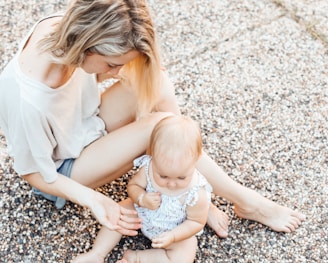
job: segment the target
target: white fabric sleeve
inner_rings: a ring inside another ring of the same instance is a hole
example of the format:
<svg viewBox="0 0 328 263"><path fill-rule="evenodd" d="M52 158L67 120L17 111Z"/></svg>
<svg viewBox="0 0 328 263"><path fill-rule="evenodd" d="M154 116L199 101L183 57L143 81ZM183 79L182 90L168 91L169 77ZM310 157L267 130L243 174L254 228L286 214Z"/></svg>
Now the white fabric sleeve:
<svg viewBox="0 0 328 263"><path fill-rule="evenodd" d="M52 132L51 128L48 123L44 115L31 105L26 102L22 101L21 108L21 113L23 126L23 130L26 136L27 146L30 150L33 159L38 170L36 171L40 172L46 183L50 183L54 182L58 178L57 169L54 160L52 159L52 155L53 151L57 144ZM23 163L22 163L22 165L28 165ZM18 161L22 159L20 157Z"/></svg>
<svg viewBox="0 0 328 263"><path fill-rule="evenodd" d="M143 155L139 157L135 159L134 159L133 163L134 167L139 168L144 166L150 161L151 157L148 155Z"/></svg>

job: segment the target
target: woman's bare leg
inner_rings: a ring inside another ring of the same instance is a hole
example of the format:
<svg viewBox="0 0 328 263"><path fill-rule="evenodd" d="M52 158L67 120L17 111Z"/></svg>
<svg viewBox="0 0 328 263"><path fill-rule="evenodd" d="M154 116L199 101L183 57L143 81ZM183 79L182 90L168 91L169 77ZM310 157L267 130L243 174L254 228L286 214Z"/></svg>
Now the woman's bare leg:
<svg viewBox="0 0 328 263"><path fill-rule="evenodd" d="M128 88L116 83L105 92L102 96L102 102L99 115L105 122L106 128L109 133L105 136L97 140L84 149L79 157L75 160L72 171L71 178L84 185L94 188L101 186L116 179L124 174L132 168L132 163L133 159L144 153L146 149L153 127L163 118L170 115L169 113L160 112L150 114L135 122L136 108L136 99L133 93Z"/></svg>
<svg viewBox="0 0 328 263"><path fill-rule="evenodd" d="M84 185L95 188L112 181L126 172L131 168L133 159L144 153L146 149L152 130L156 123L170 114L164 113L154 113L149 116L118 129L97 140L84 149L80 156L75 160L72 171L71 178Z"/></svg>
<svg viewBox="0 0 328 263"><path fill-rule="evenodd" d="M172 244L169 248L165 249L155 249L137 250L133 251L128 249L124 254L122 259L116 262L119 263L140 263L138 262L147 263L153 263L155 258L157 263L177 263L175 262L184 263L193 263L196 255L197 245L197 241L196 237L191 237L191 238Z"/></svg>
<svg viewBox="0 0 328 263"><path fill-rule="evenodd" d="M201 173L205 175L209 182L212 186L215 194L224 198L235 204L235 211L237 215L243 218L257 221L268 226L272 229L279 232L290 232L295 230L301 223L301 221L305 219L304 215L286 207L279 205L264 197L252 190L241 185L233 180L212 160L204 153L199 162L197 167ZM213 229L218 228L218 226L213 223L212 227Z"/></svg>
<svg viewBox="0 0 328 263"><path fill-rule="evenodd" d="M125 86L120 83L122 82L117 82L103 93L101 97L101 102L99 115L105 123L107 132L111 132L125 126L126 125L135 121L136 120L137 104L137 97L130 88Z"/></svg>

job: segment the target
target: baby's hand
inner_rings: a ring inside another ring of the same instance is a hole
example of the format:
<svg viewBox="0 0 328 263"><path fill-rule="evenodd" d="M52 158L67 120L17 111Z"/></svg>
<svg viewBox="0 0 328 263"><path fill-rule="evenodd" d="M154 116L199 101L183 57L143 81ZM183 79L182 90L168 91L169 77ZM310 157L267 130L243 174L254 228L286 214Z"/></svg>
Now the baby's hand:
<svg viewBox="0 0 328 263"><path fill-rule="evenodd" d="M152 247L155 248L166 248L173 243L174 243L174 233L173 235L172 231L168 231L170 232L165 232L158 236L153 239L152 240Z"/></svg>
<svg viewBox="0 0 328 263"><path fill-rule="evenodd" d="M147 208L151 210L155 210L160 206L161 202L161 194L158 192L147 192L143 197L140 203L141 206Z"/></svg>

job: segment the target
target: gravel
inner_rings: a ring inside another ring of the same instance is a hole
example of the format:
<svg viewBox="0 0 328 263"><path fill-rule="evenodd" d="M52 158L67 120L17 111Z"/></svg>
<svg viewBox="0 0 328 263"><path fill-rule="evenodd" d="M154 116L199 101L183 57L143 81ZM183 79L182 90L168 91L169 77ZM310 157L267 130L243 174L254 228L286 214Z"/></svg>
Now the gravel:
<svg viewBox="0 0 328 263"><path fill-rule="evenodd" d="M263 225L236 217L233 212L233 205L220 197L213 197L213 201L230 216L231 222L228 239L219 239L208 226L199 238L199 248L195 262L203 263L208 262L328 262L328 184L327 180L328 164L328 15L328 5L326 0L302 1L274 0L253 1L223 0L169 0L165 1L149 0L163 53L163 62L176 87L176 92L182 112L198 120L202 128L205 150L238 182L277 202L306 213L307 219L297 231L287 234L273 232ZM30 186L17 175L12 167L12 160L8 157L5 138L0 130L0 262L69 262L76 254L89 250L100 227L88 210L71 203L59 211L50 203L32 194ZM67 1L33 0L0 0L1 16L0 71L7 64L17 49L20 40L37 19L45 15L62 9ZM108 258L108 262L113 262L120 257L126 248L149 248L149 241L140 234L133 238L124 238ZM126 196L125 189L129 173L118 180L97 190L119 200Z"/></svg>

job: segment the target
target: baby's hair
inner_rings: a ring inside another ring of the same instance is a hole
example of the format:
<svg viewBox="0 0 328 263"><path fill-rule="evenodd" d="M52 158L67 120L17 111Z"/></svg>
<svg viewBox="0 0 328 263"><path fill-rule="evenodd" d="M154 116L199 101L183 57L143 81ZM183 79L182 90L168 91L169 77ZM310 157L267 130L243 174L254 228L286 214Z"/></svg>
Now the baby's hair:
<svg viewBox="0 0 328 263"><path fill-rule="evenodd" d="M55 30L38 43L41 51L50 53L55 63L66 65L81 66L88 52L106 56L120 56L132 50L136 50L140 52L140 56L126 65L122 68L123 76L128 82L129 85L134 87L138 96L139 105L138 110L140 115L151 111L156 101L161 80L161 69L159 51L153 23L145 0L74 0L69 4L68 9L65 15L55 28Z"/></svg>
<svg viewBox="0 0 328 263"><path fill-rule="evenodd" d="M165 156L177 156L186 158L196 162L199 158L202 153L202 139L200 129L197 123L189 117L185 116L171 116L163 119L155 126L151 135L150 141L147 152L150 155L154 158L157 156L161 156L165 159Z"/></svg>

